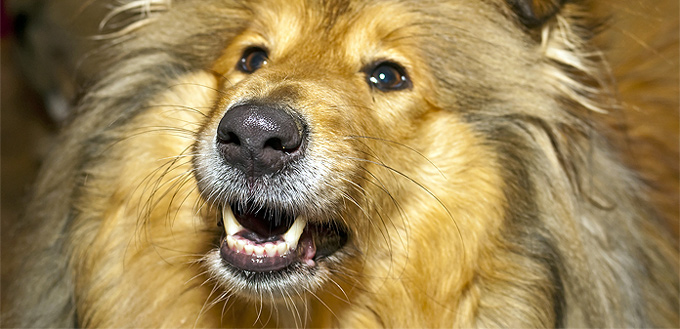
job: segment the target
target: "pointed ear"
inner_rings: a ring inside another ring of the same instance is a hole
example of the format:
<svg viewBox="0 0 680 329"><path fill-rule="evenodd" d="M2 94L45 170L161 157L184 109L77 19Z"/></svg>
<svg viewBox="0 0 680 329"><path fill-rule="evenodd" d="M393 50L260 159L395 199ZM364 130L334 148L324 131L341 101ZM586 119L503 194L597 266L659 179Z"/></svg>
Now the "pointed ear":
<svg viewBox="0 0 680 329"><path fill-rule="evenodd" d="M517 15L523 24L530 28L536 27L541 25L558 13L565 0L506 0Z"/></svg>

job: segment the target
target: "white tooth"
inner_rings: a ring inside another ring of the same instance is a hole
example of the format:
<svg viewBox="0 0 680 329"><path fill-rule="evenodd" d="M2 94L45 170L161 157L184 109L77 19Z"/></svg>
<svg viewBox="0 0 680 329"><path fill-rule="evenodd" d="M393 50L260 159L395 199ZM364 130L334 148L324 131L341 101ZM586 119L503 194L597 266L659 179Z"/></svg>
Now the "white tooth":
<svg viewBox="0 0 680 329"><path fill-rule="evenodd" d="M229 235L226 237L227 243L229 248L232 249L234 248L235 241L233 237L234 236Z"/></svg>
<svg viewBox="0 0 680 329"><path fill-rule="evenodd" d="M261 257L264 255L265 249L263 246L257 245L253 247L255 248L254 249L256 256Z"/></svg>
<svg viewBox="0 0 680 329"><path fill-rule="evenodd" d="M288 252L289 248L288 244L285 242L281 242L276 245L279 256L283 256L284 255Z"/></svg>
<svg viewBox="0 0 680 329"><path fill-rule="evenodd" d="M235 239L236 245L236 251L240 251L239 252L243 250L245 246L247 246L245 241L241 239Z"/></svg>
<svg viewBox="0 0 680 329"><path fill-rule="evenodd" d="M265 247L265 251L267 255L267 256L272 257L276 256L277 248L273 243L266 243L264 247Z"/></svg>
<svg viewBox="0 0 680 329"><path fill-rule="evenodd" d="M222 206L222 213L224 228L227 235L233 235L244 229L237 221L230 206Z"/></svg>
<svg viewBox="0 0 680 329"><path fill-rule="evenodd" d="M249 244L245 244L244 248L245 252L245 254L250 255L252 255L254 250L254 246Z"/></svg>
<svg viewBox="0 0 680 329"><path fill-rule="evenodd" d="M300 217L296 217L295 221L291 227L283 236L284 240L288 245L290 249L295 249L297 246L300 237L307 223L307 219Z"/></svg>

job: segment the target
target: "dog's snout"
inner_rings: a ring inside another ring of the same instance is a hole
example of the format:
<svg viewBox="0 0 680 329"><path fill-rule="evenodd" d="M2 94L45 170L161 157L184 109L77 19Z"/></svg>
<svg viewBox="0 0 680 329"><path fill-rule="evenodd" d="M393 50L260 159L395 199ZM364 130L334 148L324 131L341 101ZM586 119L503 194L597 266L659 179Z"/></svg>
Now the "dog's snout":
<svg viewBox="0 0 680 329"><path fill-rule="evenodd" d="M283 109L268 105L243 104L235 106L228 110L220 122L217 129L217 142L218 148L225 160L232 166L241 170L247 175L258 176L274 173L280 170L287 164L299 156L304 139L304 127L301 119Z"/></svg>

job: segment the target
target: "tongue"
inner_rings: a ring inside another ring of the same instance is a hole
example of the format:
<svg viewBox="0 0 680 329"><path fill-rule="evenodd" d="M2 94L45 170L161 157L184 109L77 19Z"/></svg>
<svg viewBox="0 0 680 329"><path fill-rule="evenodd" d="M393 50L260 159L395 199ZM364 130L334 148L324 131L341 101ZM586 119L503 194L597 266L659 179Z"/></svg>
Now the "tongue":
<svg viewBox="0 0 680 329"><path fill-rule="evenodd" d="M302 262L311 267L315 266L314 258L316 254L316 246L311 235L309 231L305 231L300 239L298 250L299 250L298 254Z"/></svg>

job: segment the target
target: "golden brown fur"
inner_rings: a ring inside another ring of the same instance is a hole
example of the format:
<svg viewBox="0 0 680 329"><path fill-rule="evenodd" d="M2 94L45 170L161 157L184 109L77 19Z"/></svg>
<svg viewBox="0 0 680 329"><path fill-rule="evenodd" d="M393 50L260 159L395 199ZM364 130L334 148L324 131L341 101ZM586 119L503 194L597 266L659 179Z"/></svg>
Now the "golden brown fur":
<svg viewBox="0 0 680 329"><path fill-rule="evenodd" d="M3 326L171 327L678 327L678 246L659 213L648 203L645 186L624 161L608 118L629 110L617 95L608 66L591 39L597 16L608 12L583 1L306 1L302 0L128 1L105 18L102 46L87 54L88 85L40 175L26 218L16 232L19 264L14 270L14 284L3 291ZM214 225L220 208L240 193L265 204L280 202L305 214L314 224L346 228L349 239L341 249L293 275L258 280L225 268L218 251L222 229ZM294 187L269 186L280 193L275 200L263 186L244 192L230 185L211 157L215 131L228 108L251 99L292 108L309 125L309 144L296 175L275 174ZM366 80L366 67L384 59L404 66L412 86L401 90L379 91ZM251 74L234 69L246 48L256 46L268 49L268 64ZM668 220L677 222L676 210L664 203ZM677 95L662 110L677 112Z"/></svg>

